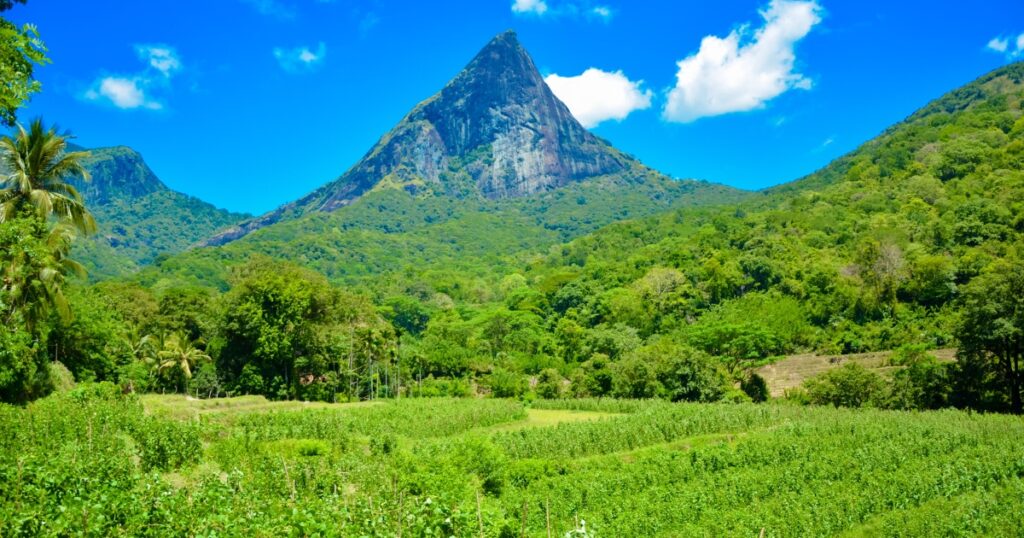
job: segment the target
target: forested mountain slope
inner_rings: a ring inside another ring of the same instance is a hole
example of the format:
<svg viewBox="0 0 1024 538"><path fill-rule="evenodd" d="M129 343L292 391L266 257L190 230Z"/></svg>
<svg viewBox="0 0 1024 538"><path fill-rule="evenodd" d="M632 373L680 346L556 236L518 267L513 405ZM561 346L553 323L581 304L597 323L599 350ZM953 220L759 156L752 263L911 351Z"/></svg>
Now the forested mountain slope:
<svg viewBox="0 0 1024 538"><path fill-rule="evenodd" d="M768 191L766 195L727 209L682 210L656 217L614 225L574 241L529 270L530 278L539 283L555 278L568 282L550 297L561 315L590 326L625 324L641 334L669 333L719 354L759 357L813 348L833 353L886 349L912 343L938 347L950 343L955 301L962 287L1000 259L1021 255L1024 226L1024 121L1021 117L1024 64L1017 63L998 70L939 99L819 173Z"/></svg>
<svg viewBox="0 0 1024 538"><path fill-rule="evenodd" d="M335 212L319 212L269 226L223 246L199 248L161 260L157 265L144 269L140 279L148 284L182 282L225 288L230 267L242 263L255 255L265 255L314 268L336 282L350 284L381 279L398 271L443 268L469 275L488 274L518 257L533 257L555 245L620 220L645 216L675 208L734 203L749 196L747 192L702 182L672 180L651 171L639 169L632 173L592 179L533 196L501 200L458 198L430 193L413 194L401 188L381 187Z"/></svg>
<svg viewBox="0 0 1024 538"><path fill-rule="evenodd" d="M91 154L84 163L91 176L90 182L74 181L75 185L82 194L99 227L98 234L76 244L76 257L83 262L94 279L130 274L162 254L169 255L181 252L220 229L239 221L247 215L228 212L191 196L171 190L157 177L137 152L126 146L86 150Z"/></svg>

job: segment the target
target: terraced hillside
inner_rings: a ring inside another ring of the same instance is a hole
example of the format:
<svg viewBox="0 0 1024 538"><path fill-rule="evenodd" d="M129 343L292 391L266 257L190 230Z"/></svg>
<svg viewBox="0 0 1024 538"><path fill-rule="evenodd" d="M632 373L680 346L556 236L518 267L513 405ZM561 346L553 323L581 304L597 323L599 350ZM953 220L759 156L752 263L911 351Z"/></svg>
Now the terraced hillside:
<svg viewBox="0 0 1024 538"><path fill-rule="evenodd" d="M789 356L779 361L758 368L755 372L766 380L772 398L784 396L787 390L799 387L804 381L851 362L883 374L889 373L899 368L890 362L891 352L865 353L841 355L824 355L809 353ZM955 360L956 349L940 349L929 353L944 363Z"/></svg>

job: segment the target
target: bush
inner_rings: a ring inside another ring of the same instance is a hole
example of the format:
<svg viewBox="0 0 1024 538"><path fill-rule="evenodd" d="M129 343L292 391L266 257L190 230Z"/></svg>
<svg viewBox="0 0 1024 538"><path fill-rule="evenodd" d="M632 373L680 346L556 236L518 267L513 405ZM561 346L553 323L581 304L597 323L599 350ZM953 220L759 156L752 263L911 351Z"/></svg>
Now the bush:
<svg viewBox="0 0 1024 538"><path fill-rule="evenodd" d="M69 369L60 362L55 361L48 363L48 369L50 381L53 388L54 392L65 392L69 391L75 387L75 380L73 375Z"/></svg>
<svg viewBox="0 0 1024 538"><path fill-rule="evenodd" d="M118 383L132 392L137 392L142 393L150 391L156 388L156 380L152 370L148 365L141 361L136 360L124 365L119 368L118 375Z"/></svg>
<svg viewBox="0 0 1024 538"><path fill-rule="evenodd" d="M683 401L706 402L712 402L721 399L728 389L726 376L712 358L702 352L684 348L678 348L667 358L658 377L664 389L664 395L673 402Z"/></svg>
<svg viewBox="0 0 1024 538"><path fill-rule="evenodd" d="M809 403L820 405L832 405L838 407L861 407L867 405L877 405L883 397L885 388L883 379L877 374L856 363L848 362L842 366L805 381L804 387L807 391Z"/></svg>
<svg viewBox="0 0 1024 538"><path fill-rule="evenodd" d="M526 378L520 374L499 368L497 368L488 376L487 384L491 391L492 396L498 398L518 398L524 395L528 389L528 382Z"/></svg>
<svg viewBox="0 0 1024 538"><path fill-rule="evenodd" d="M563 377L557 370L550 368L542 371L538 379L535 391L539 397L545 399L552 399L561 398L564 393Z"/></svg>
<svg viewBox="0 0 1024 538"><path fill-rule="evenodd" d="M472 387L467 379L457 378L453 379L447 378L436 378L430 376L422 380L410 383L409 390L409 396L414 397L432 398L433 397L469 397L472 393Z"/></svg>
<svg viewBox="0 0 1024 538"><path fill-rule="evenodd" d="M915 360L894 375L885 403L886 407L897 409L939 409L948 405L952 387L949 371L950 365L939 363L934 357L926 356Z"/></svg>
<svg viewBox="0 0 1024 538"><path fill-rule="evenodd" d="M741 383L740 387L743 392L748 395L753 402L763 402L767 401L770 395L766 381L763 377L756 373L750 373Z"/></svg>
<svg viewBox="0 0 1024 538"><path fill-rule="evenodd" d="M49 377L45 367L47 359L32 346L32 335L22 330L9 330L5 328L0 330L0 401L19 403L44 395L49 392Z"/></svg>

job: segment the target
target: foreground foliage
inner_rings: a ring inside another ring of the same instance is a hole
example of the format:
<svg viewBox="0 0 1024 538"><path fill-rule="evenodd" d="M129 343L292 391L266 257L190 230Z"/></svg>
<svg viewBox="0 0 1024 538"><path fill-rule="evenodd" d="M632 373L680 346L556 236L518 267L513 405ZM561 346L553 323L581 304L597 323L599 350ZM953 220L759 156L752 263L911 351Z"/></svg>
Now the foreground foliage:
<svg viewBox="0 0 1024 538"><path fill-rule="evenodd" d="M798 407L601 400L546 401L543 407L589 410L575 422L569 409L558 426L532 427L521 403L497 400L409 400L269 412L254 400L196 401L194 418L176 419L160 413L146 414L135 396L124 396L112 386L91 385L19 408L0 407L0 529L3 536L112 535L135 536L199 535L300 536L536 536L563 535L584 525L592 536L764 535L799 536L1019 535L1024 529L1024 460L1018 444L1024 425L1020 418L948 411L921 413Z"/></svg>

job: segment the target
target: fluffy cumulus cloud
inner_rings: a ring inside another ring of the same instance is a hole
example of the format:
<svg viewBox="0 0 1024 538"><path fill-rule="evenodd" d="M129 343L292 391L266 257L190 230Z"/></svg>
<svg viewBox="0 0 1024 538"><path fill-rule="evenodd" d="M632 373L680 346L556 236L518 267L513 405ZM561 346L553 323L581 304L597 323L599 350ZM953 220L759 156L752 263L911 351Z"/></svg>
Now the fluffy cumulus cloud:
<svg viewBox="0 0 1024 538"><path fill-rule="evenodd" d="M725 37L708 36L703 39L697 52L677 63L676 86L669 91L663 115L667 121L690 122L700 118L761 108L770 100L791 89L811 89L812 81L795 71L795 45L808 34L813 27L821 21L821 8L815 1L773 0L760 14L764 20L763 25L752 32L747 24L738 28Z"/></svg>
<svg viewBox="0 0 1024 538"><path fill-rule="evenodd" d="M1000 53L1004 53L1008 50L1009 46L1009 40L1005 38L997 37L989 41L987 48L993 51Z"/></svg>
<svg viewBox="0 0 1024 538"><path fill-rule="evenodd" d="M1024 56L1024 32L1014 37L1010 37L998 36L992 39L987 43L986 48L990 51L1005 55L1008 59L1013 60L1018 58Z"/></svg>
<svg viewBox="0 0 1024 538"><path fill-rule="evenodd" d="M165 106L155 95L169 88L171 78L184 68L175 50L167 45L136 45L135 49L139 59L144 65L139 72L127 75L109 75L100 77L82 94L86 100L110 105L122 109L160 110Z"/></svg>
<svg viewBox="0 0 1024 538"><path fill-rule="evenodd" d="M298 72L311 71L321 64L325 58L327 52L325 43L320 42L315 51L307 47L303 46L290 49L278 48L273 49L273 54L282 68L288 72Z"/></svg>
<svg viewBox="0 0 1024 538"><path fill-rule="evenodd" d="M586 127L593 127L606 120L623 120L633 111L645 109L651 106L652 91L642 89L642 81L635 82L628 79L621 71L607 72L591 67L578 76L563 77L553 73L544 79L556 96L565 103L575 118Z"/></svg>
<svg viewBox="0 0 1024 538"><path fill-rule="evenodd" d="M143 108L157 110L163 107L160 103L147 97L144 87L145 82L135 78L126 78L114 76L109 76L100 79L95 86L86 92L86 98L90 100L105 100L116 107L123 109L130 109Z"/></svg>

